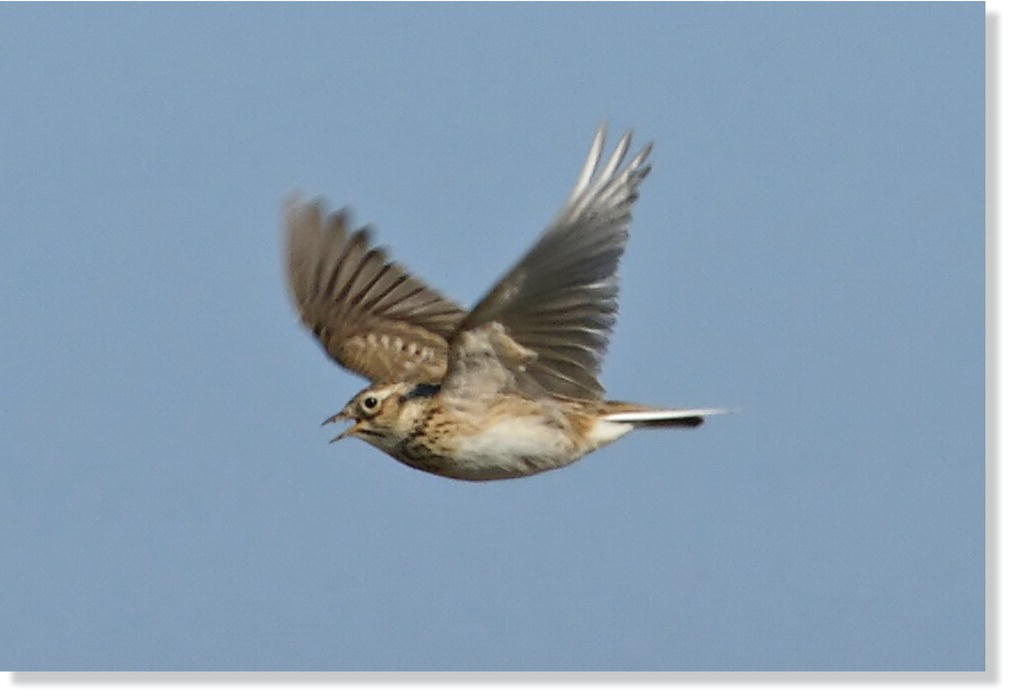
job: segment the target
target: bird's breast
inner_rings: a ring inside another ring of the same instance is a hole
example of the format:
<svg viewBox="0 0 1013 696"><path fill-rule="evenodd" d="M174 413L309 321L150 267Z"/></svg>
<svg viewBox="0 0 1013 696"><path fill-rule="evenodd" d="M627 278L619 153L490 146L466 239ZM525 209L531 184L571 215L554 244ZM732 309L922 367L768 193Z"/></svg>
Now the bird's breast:
<svg viewBox="0 0 1013 696"><path fill-rule="evenodd" d="M566 465L584 453L577 445L568 422L557 414L541 412L537 409L493 408L483 413L461 412L451 409L434 415L415 437L406 440L404 451L410 460L408 464L440 475L469 480L488 480L526 476Z"/></svg>

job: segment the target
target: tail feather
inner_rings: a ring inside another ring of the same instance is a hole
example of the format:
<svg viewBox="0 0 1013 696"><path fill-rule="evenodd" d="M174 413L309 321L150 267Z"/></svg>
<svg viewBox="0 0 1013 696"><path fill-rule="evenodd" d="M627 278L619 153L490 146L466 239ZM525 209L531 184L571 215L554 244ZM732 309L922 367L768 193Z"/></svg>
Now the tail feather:
<svg viewBox="0 0 1013 696"><path fill-rule="evenodd" d="M724 409L703 408L695 409L658 409L631 404L615 402L608 403L610 412L600 418L605 421L628 424L637 427L696 427L702 424L706 416L717 415L727 413Z"/></svg>

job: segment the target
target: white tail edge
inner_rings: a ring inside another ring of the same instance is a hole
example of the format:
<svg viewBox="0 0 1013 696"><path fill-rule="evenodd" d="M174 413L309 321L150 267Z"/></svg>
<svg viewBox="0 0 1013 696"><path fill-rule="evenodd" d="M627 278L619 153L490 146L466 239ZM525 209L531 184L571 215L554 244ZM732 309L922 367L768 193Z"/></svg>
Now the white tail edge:
<svg viewBox="0 0 1013 696"><path fill-rule="evenodd" d="M604 416L600 419L605 421L627 423L648 423L654 421L662 421L689 418L699 418L730 413L728 409L711 409L678 409L647 411L639 411L615 413Z"/></svg>

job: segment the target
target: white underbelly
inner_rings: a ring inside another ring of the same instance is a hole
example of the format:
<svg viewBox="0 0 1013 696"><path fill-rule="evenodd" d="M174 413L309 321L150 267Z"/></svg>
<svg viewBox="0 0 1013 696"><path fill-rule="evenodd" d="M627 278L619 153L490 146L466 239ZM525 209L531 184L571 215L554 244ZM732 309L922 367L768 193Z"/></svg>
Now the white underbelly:
<svg viewBox="0 0 1013 696"><path fill-rule="evenodd" d="M454 459L454 475L464 478L485 479L524 476L560 467L570 463L581 454L566 431L548 424L541 418L532 416L499 421L477 433L460 439Z"/></svg>

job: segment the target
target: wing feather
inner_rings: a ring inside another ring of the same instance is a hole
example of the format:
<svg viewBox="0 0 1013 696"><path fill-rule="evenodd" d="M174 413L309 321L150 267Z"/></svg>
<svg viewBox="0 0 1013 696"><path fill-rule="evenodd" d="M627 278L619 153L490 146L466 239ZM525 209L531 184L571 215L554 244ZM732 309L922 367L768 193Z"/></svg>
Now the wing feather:
<svg viewBox="0 0 1013 696"><path fill-rule="evenodd" d="M464 310L428 287L397 264L389 260L383 248L371 246L371 234L366 227L350 233L348 227L348 213L341 211L325 216L319 202L306 203L296 200L288 205L286 226L287 230L288 276L291 294L304 324L314 332L324 349L338 364L375 382L420 381L440 381L446 372L448 340L465 314Z"/></svg>
<svg viewBox="0 0 1013 696"><path fill-rule="evenodd" d="M465 372L483 364L479 352L505 343L489 326L498 324L509 339L536 356L516 369L524 371L523 379L509 380L510 385L532 385L557 397L585 400L601 399L604 391L597 378L618 308L618 265L627 240L632 207L637 198L639 184L651 170L647 162L651 146L647 145L624 166L632 138L627 132L600 169L606 130L603 125L595 135L588 156L564 207L531 249L488 293L464 319L452 340L448 379L465 380ZM474 340L464 339L470 333Z"/></svg>

